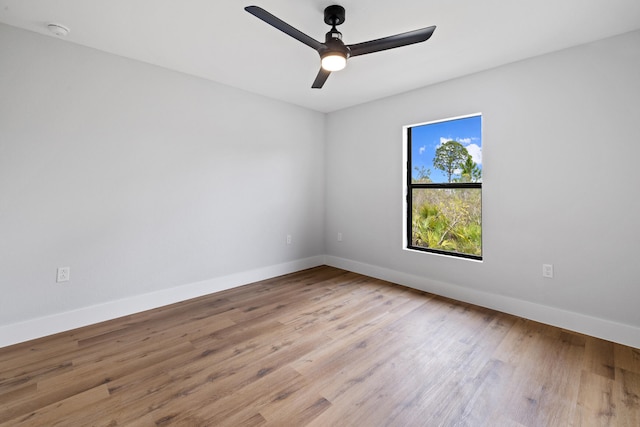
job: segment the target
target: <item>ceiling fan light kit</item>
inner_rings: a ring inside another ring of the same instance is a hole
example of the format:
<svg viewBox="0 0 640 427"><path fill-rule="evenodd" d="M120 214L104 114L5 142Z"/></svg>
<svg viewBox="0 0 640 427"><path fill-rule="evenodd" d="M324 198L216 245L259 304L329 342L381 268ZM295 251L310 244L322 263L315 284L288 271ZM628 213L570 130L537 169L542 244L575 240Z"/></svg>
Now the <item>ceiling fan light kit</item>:
<svg viewBox="0 0 640 427"><path fill-rule="evenodd" d="M321 67L311 88L321 88L331 73L345 68L348 58L381 51L426 41L431 37L436 27L432 26L404 33L352 45L345 45L342 40L342 35L335 27L345 22L345 9L338 5L327 6L324 12L324 22L332 28L326 33L325 42L321 43L271 14L258 6L246 6L245 10L275 28L316 50L320 56L321 62Z"/></svg>
<svg viewBox="0 0 640 427"><path fill-rule="evenodd" d="M342 6L334 5L326 8L324 22L328 25L332 26L331 30L327 32L325 38L324 49L320 49L319 52L321 59L321 67L325 70L330 72L344 69L346 65L347 60L350 55L350 50L342 41L342 34L335 27L345 21L345 10Z"/></svg>
<svg viewBox="0 0 640 427"><path fill-rule="evenodd" d="M339 53L330 52L322 56L321 63L322 68L329 72L338 71L344 69L346 66L347 59L346 56Z"/></svg>

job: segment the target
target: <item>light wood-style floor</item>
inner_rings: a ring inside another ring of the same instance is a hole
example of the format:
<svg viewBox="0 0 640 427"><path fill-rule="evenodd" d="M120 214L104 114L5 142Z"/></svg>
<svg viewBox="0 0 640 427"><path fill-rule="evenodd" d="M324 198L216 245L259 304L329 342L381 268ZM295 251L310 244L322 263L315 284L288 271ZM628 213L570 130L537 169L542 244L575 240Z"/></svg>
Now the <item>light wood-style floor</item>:
<svg viewBox="0 0 640 427"><path fill-rule="evenodd" d="M166 426L476 426L640 426L640 350L585 336L329 267L319 267L135 315L0 349L0 426Z"/></svg>

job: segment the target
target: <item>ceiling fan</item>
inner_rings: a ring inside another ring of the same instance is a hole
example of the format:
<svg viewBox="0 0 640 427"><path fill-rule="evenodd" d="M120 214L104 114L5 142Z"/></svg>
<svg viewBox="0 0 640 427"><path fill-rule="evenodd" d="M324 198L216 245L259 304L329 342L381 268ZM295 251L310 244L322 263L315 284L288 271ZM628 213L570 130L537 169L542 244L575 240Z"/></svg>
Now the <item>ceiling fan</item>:
<svg viewBox="0 0 640 427"><path fill-rule="evenodd" d="M429 40L436 27L432 26L370 41L349 45L345 45L342 40L342 35L335 27L345 22L345 9L338 5L327 6L324 12L324 22L332 27L326 34L324 44L300 31L258 6L246 6L245 10L265 22L317 51L321 58L321 67L311 88L322 88L332 71L338 71L345 67L348 58L413 44Z"/></svg>

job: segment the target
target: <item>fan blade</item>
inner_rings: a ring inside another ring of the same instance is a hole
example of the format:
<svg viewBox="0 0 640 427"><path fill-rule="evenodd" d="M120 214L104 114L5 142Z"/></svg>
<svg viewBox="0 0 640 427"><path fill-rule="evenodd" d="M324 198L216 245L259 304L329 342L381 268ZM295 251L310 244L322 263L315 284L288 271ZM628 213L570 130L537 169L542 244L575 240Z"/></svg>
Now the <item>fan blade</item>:
<svg viewBox="0 0 640 427"><path fill-rule="evenodd" d="M350 45L348 45L351 57L372 53L422 42L428 40L436 29L436 26L429 27L387 37L366 42Z"/></svg>
<svg viewBox="0 0 640 427"><path fill-rule="evenodd" d="M258 6L246 6L245 10L268 24L283 32L314 49L319 50L323 45L322 43L305 34L283 21Z"/></svg>
<svg viewBox="0 0 640 427"><path fill-rule="evenodd" d="M331 73L331 72L324 69L325 68L320 68L320 70L317 75L315 80L312 85L312 88L317 89L318 89L322 88L327 79Z"/></svg>

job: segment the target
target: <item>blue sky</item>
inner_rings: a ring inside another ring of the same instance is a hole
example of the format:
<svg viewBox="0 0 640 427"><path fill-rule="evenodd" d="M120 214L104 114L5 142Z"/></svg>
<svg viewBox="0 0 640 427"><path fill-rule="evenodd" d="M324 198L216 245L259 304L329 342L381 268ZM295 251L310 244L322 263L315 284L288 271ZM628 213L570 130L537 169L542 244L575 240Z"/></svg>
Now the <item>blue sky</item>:
<svg viewBox="0 0 640 427"><path fill-rule="evenodd" d="M481 169L482 167L481 115L421 125L412 127L412 142L411 146L412 170L412 177L416 177L415 167L423 166L431 171L431 180L435 183L447 183L447 178L444 173L433 166L433 158L438 147L445 142L452 140L460 142L466 149Z"/></svg>

